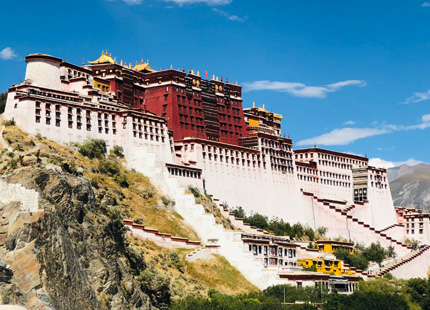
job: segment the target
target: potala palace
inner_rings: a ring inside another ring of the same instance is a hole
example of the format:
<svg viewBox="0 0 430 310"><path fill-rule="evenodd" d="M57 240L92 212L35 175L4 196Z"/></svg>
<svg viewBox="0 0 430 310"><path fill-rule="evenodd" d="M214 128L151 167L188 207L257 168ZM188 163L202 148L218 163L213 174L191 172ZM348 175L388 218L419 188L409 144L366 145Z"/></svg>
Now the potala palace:
<svg viewBox="0 0 430 310"><path fill-rule="evenodd" d="M59 143L81 142L91 139L104 139L109 147L116 145L123 146L128 167L146 175L176 202L175 209L199 235L207 251L216 251L227 258L250 282L261 288L274 284L287 283L299 285L313 285L317 282L331 283L345 292L352 292L360 277L366 279L390 272L398 278L426 277L430 261L430 252L426 245L430 241L429 215L405 208L394 209L385 169L369 166L366 157L337 152L316 147L293 150L293 141L281 135L282 116L260 107L243 108L242 87L221 78L203 79L198 72L170 69L155 71L144 61L134 64L119 63L104 51L99 59L79 66L68 63L59 58L43 54L32 54L26 57L27 67L24 82L9 89L4 117L15 121L20 128L33 135L39 134ZM190 185L212 196L215 201L226 202L231 206L241 206L249 213L253 211L272 217L276 216L290 223L300 222L313 228L328 227L327 237L349 239L351 243L323 241L317 243L321 251L308 249L304 245L284 237L278 237L245 224L219 205L224 214L240 231L226 231L222 225L216 224L212 214L207 214L185 190ZM352 249L352 242L360 242L366 245L379 241L383 247L393 246L398 257L374 273L363 272L344 264L333 256L333 249L337 247ZM144 237L150 235L144 228L126 221L132 233ZM423 245L416 252L403 243L406 238L418 239ZM317 265L318 272L304 272L299 265ZM203 250L194 257L204 256ZM181 242L172 238L169 243ZM193 246L185 241L185 246Z"/></svg>

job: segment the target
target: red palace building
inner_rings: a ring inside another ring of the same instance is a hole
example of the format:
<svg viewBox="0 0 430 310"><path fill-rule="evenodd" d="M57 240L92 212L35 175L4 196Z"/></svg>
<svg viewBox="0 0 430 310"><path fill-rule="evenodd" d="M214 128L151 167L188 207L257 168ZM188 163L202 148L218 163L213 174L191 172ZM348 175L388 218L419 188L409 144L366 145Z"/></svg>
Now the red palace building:
<svg viewBox="0 0 430 310"><path fill-rule="evenodd" d="M240 144L239 139L246 136L246 125L242 106L241 87L225 81L216 79L208 80L202 79L199 74L190 69L187 75L184 68L181 72L171 68L166 70L158 71L151 69L148 62L135 63L135 66L119 64L107 53L103 53L99 59L90 63L90 67L93 72L95 86L104 91L109 91L114 93L117 99L134 109L146 110L166 119L168 127L173 131L173 139L177 141L187 137L192 137L236 145Z"/></svg>

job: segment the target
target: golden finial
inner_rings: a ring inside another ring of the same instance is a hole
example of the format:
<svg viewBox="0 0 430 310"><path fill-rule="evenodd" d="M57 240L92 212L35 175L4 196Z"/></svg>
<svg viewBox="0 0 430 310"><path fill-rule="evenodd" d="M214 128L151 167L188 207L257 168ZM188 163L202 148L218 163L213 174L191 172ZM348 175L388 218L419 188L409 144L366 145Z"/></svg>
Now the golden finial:
<svg viewBox="0 0 430 310"><path fill-rule="evenodd" d="M195 75L194 74L194 71L192 70L191 69L191 74Z"/></svg>
<svg viewBox="0 0 430 310"><path fill-rule="evenodd" d="M109 56L110 57L113 55L110 53Z"/></svg>
<svg viewBox="0 0 430 310"><path fill-rule="evenodd" d="M173 68L171 63L170 69L174 69Z"/></svg>
<svg viewBox="0 0 430 310"><path fill-rule="evenodd" d="M253 103L253 108L255 108L255 100Z"/></svg>
<svg viewBox="0 0 430 310"><path fill-rule="evenodd" d="M235 84L238 85L238 84L237 80Z"/></svg>
<svg viewBox="0 0 430 310"><path fill-rule="evenodd" d="M135 66L137 66L138 62L137 64L137 60L135 63Z"/></svg>
<svg viewBox="0 0 430 310"><path fill-rule="evenodd" d="M182 71L183 72L185 72L185 66L183 66Z"/></svg>
<svg viewBox="0 0 430 310"><path fill-rule="evenodd" d="M116 56L114 59L114 63L117 64Z"/></svg>
<svg viewBox="0 0 430 310"><path fill-rule="evenodd" d="M108 55L108 51L107 49L105 55L107 56Z"/></svg>
<svg viewBox="0 0 430 310"><path fill-rule="evenodd" d="M86 65L85 64L84 59L82 62L82 66Z"/></svg>
<svg viewBox="0 0 430 310"><path fill-rule="evenodd" d="M129 69L131 69L132 65L130 61L129 65Z"/></svg>
<svg viewBox="0 0 430 310"><path fill-rule="evenodd" d="M145 63L143 61L143 57L141 60L141 64Z"/></svg>
<svg viewBox="0 0 430 310"><path fill-rule="evenodd" d="M146 63L149 63L149 59L147 59Z"/></svg>
<svg viewBox="0 0 430 310"><path fill-rule="evenodd" d="M212 80L215 80L215 75L213 74Z"/></svg>
<svg viewBox="0 0 430 310"><path fill-rule="evenodd" d="M103 57L104 53L104 52L103 49L101 54Z"/></svg>
<svg viewBox="0 0 430 310"><path fill-rule="evenodd" d="M265 110L265 104L263 104L263 110Z"/></svg>
<svg viewBox="0 0 430 310"><path fill-rule="evenodd" d="M199 70L197 70L197 76L200 76Z"/></svg>
<svg viewBox="0 0 430 310"><path fill-rule="evenodd" d="M123 60L121 58L120 65L123 66Z"/></svg>
<svg viewBox="0 0 430 310"><path fill-rule="evenodd" d="M216 78L216 81L219 81L218 75Z"/></svg>

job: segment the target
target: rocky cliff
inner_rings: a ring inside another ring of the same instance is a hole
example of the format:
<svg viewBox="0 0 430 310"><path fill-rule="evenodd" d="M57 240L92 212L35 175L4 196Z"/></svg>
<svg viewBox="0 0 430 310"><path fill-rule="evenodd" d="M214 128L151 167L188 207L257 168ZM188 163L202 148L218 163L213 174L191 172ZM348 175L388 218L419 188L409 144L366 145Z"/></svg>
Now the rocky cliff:
<svg viewBox="0 0 430 310"><path fill-rule="evenodd" d="M12 302L18 302L29 307L51 306L56 309L151 309L151 300L142 290L134 276L139 275L146 267L143 258L130 249L124 238L125 231L118 208L105 203L103 196L96 196L89 182L83 178L44 169L24 168L6 178L7 182L20 184L29 189L34 189L40 193L39 207L44 210L34 213L22 211L19 203L10 203L2 206L2 229L5 234L4 246L1 248L5 263L14 274L14 285L8 288L7 298Z"/></svg>

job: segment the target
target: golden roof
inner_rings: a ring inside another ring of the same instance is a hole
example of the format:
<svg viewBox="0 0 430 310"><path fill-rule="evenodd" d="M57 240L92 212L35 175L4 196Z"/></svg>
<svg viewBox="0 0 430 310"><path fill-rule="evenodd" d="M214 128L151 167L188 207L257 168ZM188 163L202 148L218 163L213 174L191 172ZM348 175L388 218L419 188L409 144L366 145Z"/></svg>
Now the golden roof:
<svg viewBox="0 0 430 310"><path fill-rule="evenodd" d="M92 65L97 64L111 63L112 64L116 63L116 60L112 59L111 54L105 53L102 50L102 53L100 57L96 60L94 61L90 61L88 62Z"/></svg>
<svg viewBox="0 0 430 310"><path fill-rule="evenodd" d="M140 64L138 64L136 63L135 67L132 69L139 72L144 71L151 72L155 72L155 70L151 69L149 65L149 63L148 59L146 63L143 62L143 59L142 59Z"/></svg>

